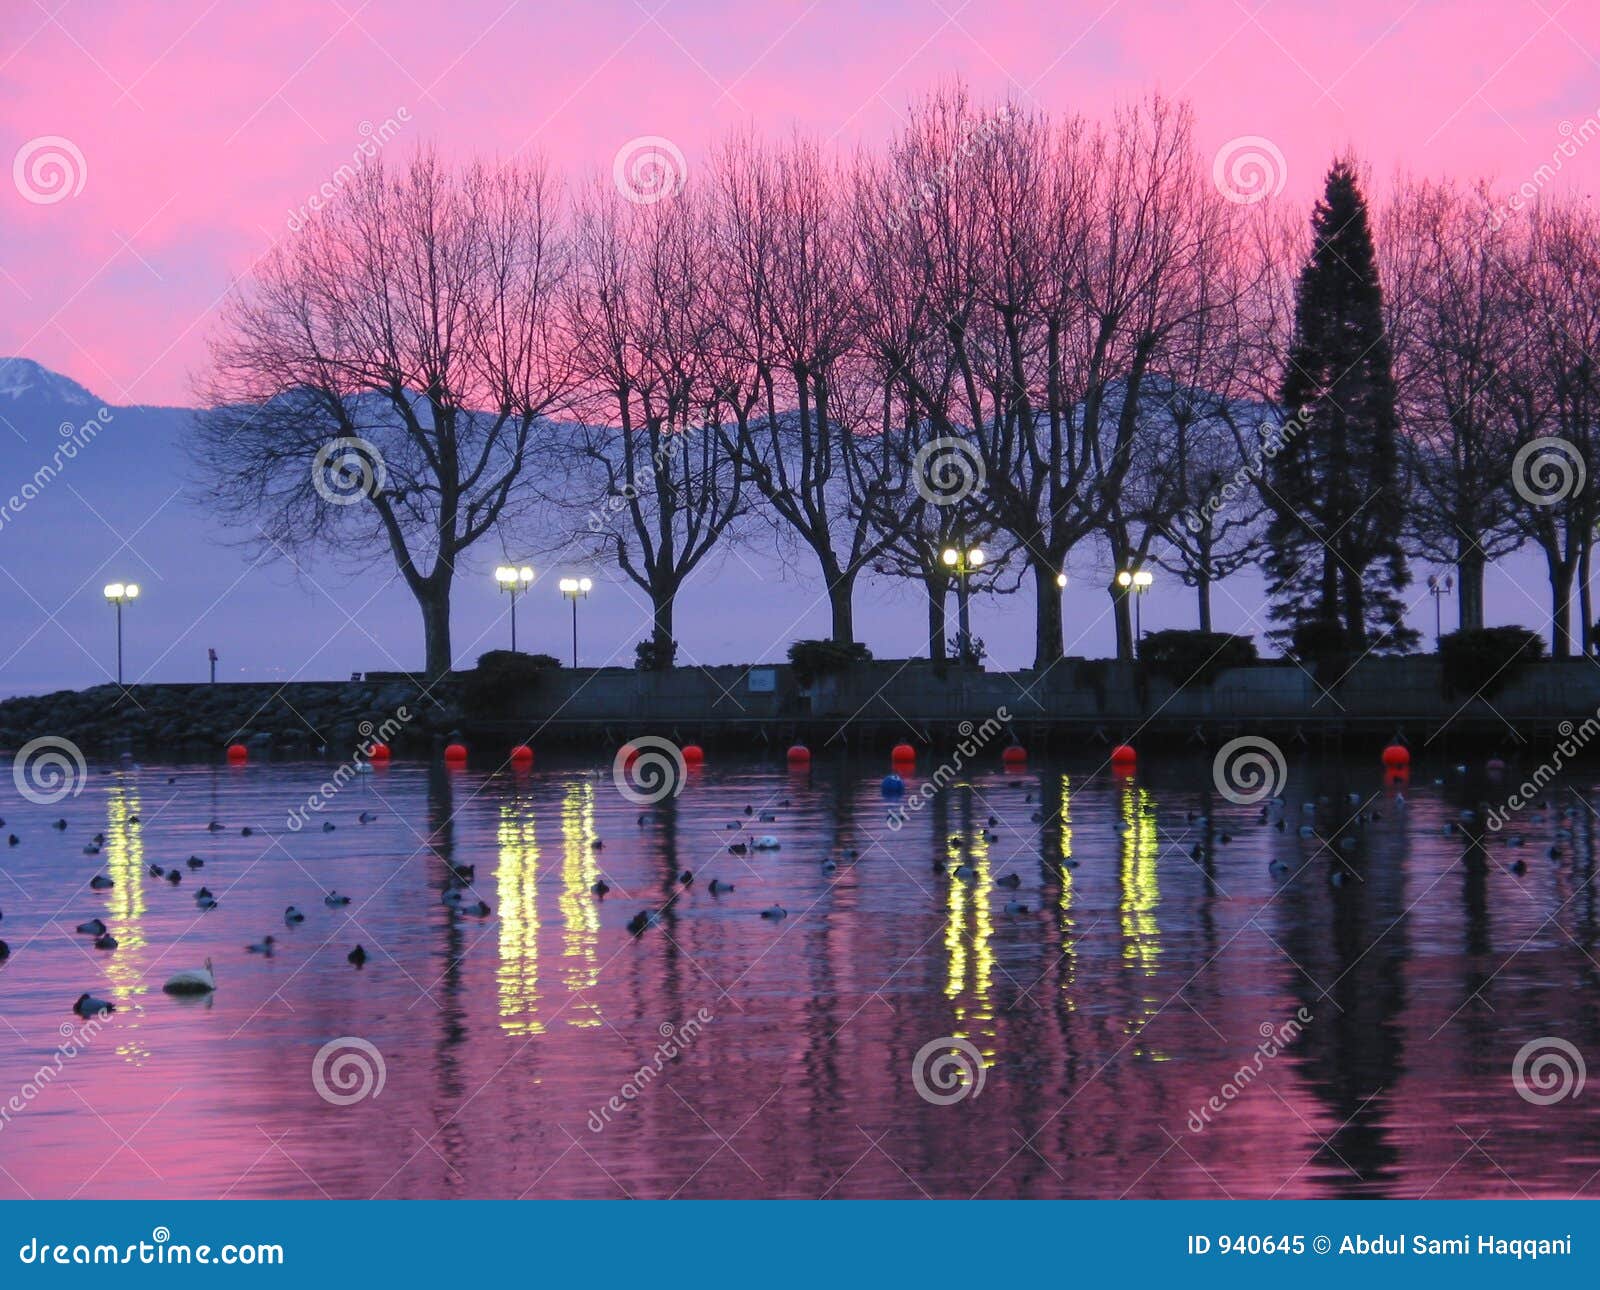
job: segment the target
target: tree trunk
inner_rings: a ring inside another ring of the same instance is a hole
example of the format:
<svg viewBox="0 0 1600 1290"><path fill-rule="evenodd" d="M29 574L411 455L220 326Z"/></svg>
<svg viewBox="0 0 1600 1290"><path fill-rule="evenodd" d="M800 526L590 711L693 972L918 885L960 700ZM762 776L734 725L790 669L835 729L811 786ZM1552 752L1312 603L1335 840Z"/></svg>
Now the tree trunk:
<svg viewBox="0 0 1600 1290"><path fill-rule="evenodd" d="M827 583L831 620L831 639L837 644L850 644L854 642L853 627L853 596L855 571L829 570L825 565L824 572Z"/></svg>
<svg viewBox="0 0 1600 1290"><path fill-rule="evenodd" d="M425 676L431 683L448 673L452 666L452 658L449 597L450 585L447 581L432 580L416 593L423 620L425 647Z"/></svg>
<svg viewBox="0 0 1600 1290"><path fill-rule="evenodd" d="M1119 585L1114 577L1107 589L1113 601L1113 614L1116 636L1116 657L1118 661L1128 662L1133 660L1134 655L1129 601L1131 592Z"/></svg>
<svg viewBox="0 0 1600 1290"><path fill-rule="evenodd" d="M1200 631L1208 633L1212 631L1211 580L1209 574L1202 570L1196 576L1196 590Z"/></svg>
<svg viewBox="0 0 1600 1290"><path fill-rule="evenodd" d="M1036 594L1036 647L1034 668L1041 671L1059 661L1063 653L1062 608L1062 590L1057 581L1057 569L1045 567L1041 562L1033 565Z"/></svg>
<svg viewBox="0 0 1600 1290"><path fill-rule="evenodd" d="M677 585L657 582L652 588L652 641L656 652L657 668L664 671L675 663L675 643L673 633L673 609Z"/></svg>
<svg viewBox="0 0 1600 1290"><path fill-rule="evenodd" d="M1546 560L1552 599L1551 628L1551 653L1553 658L1567 658L1571 656L1571 638L1570 627L1573 572L1571 565L1565 562L1553 562Z"/></svg>
<svg viewBox="0 0 1600 1290"><path fill-rule="evenodd" d="M1344 610L1345 634L1348 648L1354 652L1359 653L1365 650L1368 642L1365 618L1364 587L1359 573L1346 569L1343 576L1344 592Z"/></svg>
<svg viewBox="0 0 1600 1290"><path fill-rule="evenodd" d="M1474 630L1483 628L1485 560L1475 550L1462 552L1457 564L1458 598L1458 625L1461 630Z"/></svg>
<svg viewBox="0 0 1600 1290"><path fill-rule="evenodd" d="M946 661L947 606L948 581L942 575L924 580L927 602L929 659L940 664Z"/></svg>
<svg viewBox="0 0 1600 1290"><path fill-rule="evenodd" d="M1578 581L1580 615L1579 634L1582 652L1586 655L1590 652L1592 644L1592 603L1590 583L1592 546L1585 540L1580 557Z"/></svg>

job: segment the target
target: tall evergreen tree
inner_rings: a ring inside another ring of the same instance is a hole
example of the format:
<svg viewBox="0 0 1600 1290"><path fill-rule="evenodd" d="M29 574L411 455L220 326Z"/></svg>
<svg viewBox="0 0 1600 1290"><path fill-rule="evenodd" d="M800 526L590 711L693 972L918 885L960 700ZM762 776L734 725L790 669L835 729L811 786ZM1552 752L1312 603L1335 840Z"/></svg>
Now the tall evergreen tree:
<svg viewBox="0 0 1600 1290"><path fill-rule="evenodd" d="M1338 161L1329 171L1324 194L1313 213L1314 248L1298 279L1294 333L1282 390L1285 425L1266 482L1273 507L1266 562L1276 640L1297 653L1402 651L1415 645L1419 634L1403 625L1400 593L1411 581L1400 542L1405 497L1400 482L1396 397L1368 209L1350 162Z"/></svg>

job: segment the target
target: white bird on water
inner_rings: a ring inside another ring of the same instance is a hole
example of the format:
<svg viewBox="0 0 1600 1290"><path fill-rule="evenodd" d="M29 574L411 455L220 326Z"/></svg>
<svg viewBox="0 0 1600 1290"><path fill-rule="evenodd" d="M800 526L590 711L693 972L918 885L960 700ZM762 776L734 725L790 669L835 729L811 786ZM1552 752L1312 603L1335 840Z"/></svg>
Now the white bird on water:
<svg viewBox="0 0 1600 1290"><path fill-rule="evenodd" d="M164 992L171 994L207 994L215 990L216 986L211 959L207 958L203 968L186 970L175 974L168 979L163 986Z"/></svg>

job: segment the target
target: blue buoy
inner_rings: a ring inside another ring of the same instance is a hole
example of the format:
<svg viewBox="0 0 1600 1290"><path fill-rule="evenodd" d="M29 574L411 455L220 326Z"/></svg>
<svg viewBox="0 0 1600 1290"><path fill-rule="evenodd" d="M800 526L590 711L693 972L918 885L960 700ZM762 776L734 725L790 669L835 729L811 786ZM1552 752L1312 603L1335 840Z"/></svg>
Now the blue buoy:
<svg viewBox="0 0 1600 1290"><path fill-rule="evenodd" d="M890 773L884 777L881 783L881 790L884 797L897 797L903 795L905 787L904 782L898 774Z"/></svg>

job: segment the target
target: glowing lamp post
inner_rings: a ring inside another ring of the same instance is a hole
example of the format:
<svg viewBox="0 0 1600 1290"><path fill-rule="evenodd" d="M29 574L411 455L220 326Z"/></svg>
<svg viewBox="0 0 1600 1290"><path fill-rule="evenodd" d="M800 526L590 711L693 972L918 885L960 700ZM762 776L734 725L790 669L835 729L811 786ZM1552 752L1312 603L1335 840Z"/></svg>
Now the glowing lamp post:
<svg viewBox="0 0 1600 1290"><path fill-rule="evenodd" d="M572 601L572 646L573 668L578 666L578 601L582 598L587 598L592 588L592 581L589 577L573 578L568 577L560 580L559 587L561 594Z"/></svg>
<svg viewBox="0 0 1600 1290"><path fill-rule="evenodd" d="M525 565L520 567L500 566L496 568L494 576L501 591L511 595L511 651L516 652L516 628L515 609L517 594L526 592L534 577L534 572L531 567Z"/></svg>
<svg viewBox="0 0 1600 1290"><path fill-rule="evenodd" d="M1142 569L1126 569L1118 573L1116 583L1126 591L1131 591L1135 596L1136 645L1142 641L1142 598L1153 583L1153 576L1150 571Z"/></svg>
<svg viewBox="0 0 1600 1290"><path fill-rule="evenodd" d="M957 581L958 609L958 632L959 652L963 661L968 661L972 651L972 639L970 631L969 584L970 576L984 565L986 557L981 547L961 547L949 546L941 551L941 563Z"/></svg>
<svg viewBox="0 0 1600 1290"><path fill-rule="evenodd" d="M140 589L136 583L111 583L104 586L104 594L107 601L115 606L116 616L117 662L117 682L120 686L123 682L122 613L123 604L137 599Z"/></svg>

